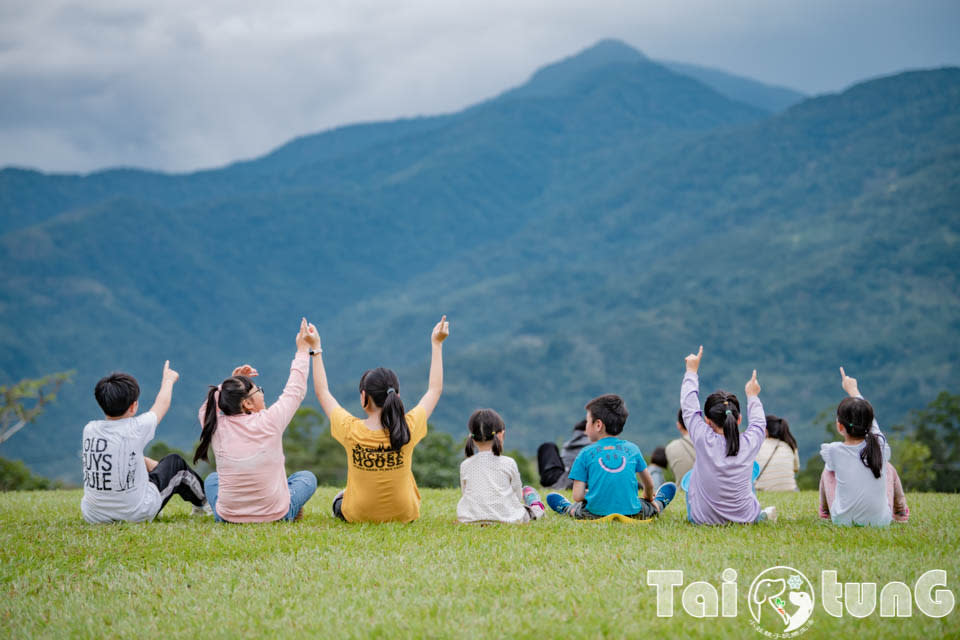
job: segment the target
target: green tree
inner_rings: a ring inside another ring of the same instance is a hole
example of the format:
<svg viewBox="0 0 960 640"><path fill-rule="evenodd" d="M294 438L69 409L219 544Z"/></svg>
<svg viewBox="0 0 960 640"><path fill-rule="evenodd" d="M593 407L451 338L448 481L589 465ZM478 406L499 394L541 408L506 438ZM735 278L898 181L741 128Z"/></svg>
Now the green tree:
<svg viewBox="0 0 960 640"><path fill-rule="evenodd" d="M815 490L819 488L820 477L824 468L824 464L818 449L817 453L813 454L806 462L803 468L797 475L796 479L799 490ZM836 407L832 406L820 411L814 419L814 425L822 425L826 437L824 442L839 441L841 437L836 429Z"/></svg>
<svg viewBox="0 0 960 640"><path fill-rule="evenodd" d="M918 476L917 481L935 491L953 493L960 491L960 395L942 391L927 407L911 412L905 424L896 426L891 430L901 435L903 440L914 441L926 447L929 452L929 458L914 462L920 465L915 469ZM935 474L935 478L929 483L923 483L928 474L924 460L929 460L929 466ZM922 449L913 447L910 453L914 456L922 455Z"/></svg>
<svg viewBox="0 0 960 640"><path fill-rule="evenodd" d="M908 491L934 491L937 474L935 468L930 448L924 443L912 438L892 438L888 441L891 448L891 462L897 470L904 489Z"/></svg>
<svg viewBox="0 0 960 640"><path fill-rule="evenodd" d="M0 457L0 491L27 490L43 490L62 487L64 485L59 481L52 481L47 478L33 474L21 460L8 460Z"/></svg>
<svg viewBox="0 0 960 640"><path fill-rule="evenodd" d="M316 476L320 486L343 486L346 481L347 467L343 448L332 436L328 427L324 427L327 419L314 407L300 407L284 433L283 442L287 473L303 470L312 471Z"/></svg>
<svg viewBox="0 0 960 640"><path fill-rule="evenodd" d="M413 470L418 486L432 488L450 488L459 486L459 467L463 454L458 444L450 434L436 430L432 425L428 425L428 435L416 446L414 458Z"/></svg>
<svg viewBox="0 0 960 640"><path fill-rule="evenodd" d="M0 385L0 443L4 442L42 413L44 406L56 399L56 395L63 383L70 381L74 372L69 371L51 374L38 379L24 379L12 385Z"/></svg>
<svg viewBox="0 0 960 640"><path fill-rule="evenodd" d="M73 375L72 371L55 373L38 379L25 379L11 385L0 386L0 443L7 440L41 414L45 405L55 400L57 392L64 383L70 381ZM44 477L33 474L23 462L0 458L0 491L48 489L63 487L62 483L58 481L54 482Z"/></svg>

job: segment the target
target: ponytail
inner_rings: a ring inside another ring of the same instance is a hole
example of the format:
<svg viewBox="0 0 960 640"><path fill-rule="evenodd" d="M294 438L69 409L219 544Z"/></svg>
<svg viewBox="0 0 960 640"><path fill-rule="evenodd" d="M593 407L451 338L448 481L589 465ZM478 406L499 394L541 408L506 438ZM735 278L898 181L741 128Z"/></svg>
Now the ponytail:
<svg viewBox="0 0 960 640"><path fill-rule="evenodd" d="M208 449L217 425L217 387L211 386L208 392L203 421L201 436L193 458L193 464L196 465L199 460L208 461Z"/></svg>
<svg viewBox="0 0 960 640"><path fill-rule="evenodd" d="M410 431L406 420L403 402L394 388L390 387L387 391L386 398L382 406L381 419L381 424L388 431L392 450L399 450L410 441Z"/></svg>
<svg viewBox="0 0 960 640"><path fill-rule="evenodd" d="M883 458L883 451L879 434L872 431L874 412L869 402L862 398L849 397L840 402L837 411L837 419L843 426L848 435L854 438L861 438L865 439L865 445L860 454L860 460L873 474L876 479L881 477L884 463Z"/></svg>
<svg viewBox="0 0 960 640"><path fill-rule="evenodd" d="M485 442L492 441L492 453L499 457L502 453L502 443L496 434L504 431L505 427L503 420L497 412L491 409L478 409L472 413L468 421L468 429L471 435L465 447L465 456L470 457L477 451L474 442Z"/></svg>
<svg viewBox="0 0 960 640"><path fill-rule="evenodd" d="M208 392L200 441L195 451L193 461L194 465L200 460L208 461L208 451L217 427L217 419L218 411L222 411L226 415L237 415L243 413L242 403L254 386L251 380L245 376L234 376L223 381L219 387L211 386Z"/></svg>
<svg viewBox="0 0 960 640"><path fill-rule="evenodd" d="M399 384L397 376L392 370L381 367L365 372L361 378L359 390L365 393L375 406L381 407L381 425L388 432L391 448L398 451L409 442L411 436L409 427L406 421L406 414L403 402L399 394Z"/></svg>
<svg viewBox="0 0 960 640"><path fill-rule="evenodd" d="M736 395L722 391L718 391L707 397L704 408L704 414L715 424L721 427L726 441L726 457L733 457L738 455L740 447L739 419L740 415L740 406Z"/></svg>
<svg viewBox="0 0 960 640"><path fill-rule="evenodd" d="M883 466L883 455L879 437L876 433L868 432L865 439L866 445L860 452L860 458L864 465L868 467L876 478L880 478Z"/></svg>

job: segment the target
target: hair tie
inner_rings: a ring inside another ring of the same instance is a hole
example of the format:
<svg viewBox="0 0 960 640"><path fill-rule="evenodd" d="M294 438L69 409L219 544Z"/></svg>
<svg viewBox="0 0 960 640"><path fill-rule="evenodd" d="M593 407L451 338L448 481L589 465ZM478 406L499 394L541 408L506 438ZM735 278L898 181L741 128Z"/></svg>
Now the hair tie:
<svg viewBox="0 0 960 640"><path fill-rule="evenodd" d="M389 387L387 390L386 394L388 395L392 393L396 393L396 391L393 387Z"/></svg>
<svg viewBox="0 0 960 640"><path fill-rule="evenodd" d="M726 410L725 413L727 415L732 415L732 411L730 410Z"/></svg>

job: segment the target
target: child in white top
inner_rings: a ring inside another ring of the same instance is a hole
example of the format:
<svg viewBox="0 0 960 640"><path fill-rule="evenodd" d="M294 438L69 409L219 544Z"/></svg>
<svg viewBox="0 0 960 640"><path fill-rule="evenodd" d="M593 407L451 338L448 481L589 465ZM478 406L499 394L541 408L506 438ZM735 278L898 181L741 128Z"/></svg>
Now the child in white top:
<svg viewBox="0 0 960 640"><path fill-rule="evenodd" d="M847 376L841 366L842 386L848 395L838 406L836 426L844 441L821 444L821 456L825 463L820 490L820 514L822 518L830 518L836 525L886 526L894 519L905 522L909 514L899 477L889 461L891 452L885 436L880 430L871 405L860 394L856 379Z"/></svg>
<svg viewBox="0 0 960 640"><path fill-rule="evenodd" d="M510 457L501 455L505 428L502 418L493 409L481 409L474 412L468 420L469 437L465 450L466 458L460 466L460 483L462 495L457 507L457 519L463 523L490 522L524 523L543 517L545 509L536 491L531 487L522 487L517 463Z"/></svg>
<svg viewBox="0 0 960 640"><path fill-rule="evenodd" d="M164 365L160 390L152 407L145 413L138 415L140 387L135 378L126 373L114 373L103 378L97 383L94 395L104 414L104 419L90 421L83 429L82 455L85 492L81 501L81 514L88 523L105 523L119 521L139 522L153 520L175 492L193 505L195 514L212 513L206 500L202 480L179 455L170 454L158 462L145 457L142 451L153 438L157 426L169 409L174 384L180 375L170 368L168 360Z"/></svg>

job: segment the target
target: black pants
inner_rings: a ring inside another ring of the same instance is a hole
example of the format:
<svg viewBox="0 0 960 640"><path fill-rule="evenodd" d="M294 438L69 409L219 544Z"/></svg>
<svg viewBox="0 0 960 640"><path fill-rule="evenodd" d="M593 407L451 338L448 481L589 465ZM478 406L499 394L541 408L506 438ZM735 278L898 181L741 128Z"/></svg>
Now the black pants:
<svg viewBox="0 0 960 640"><path fill-rule="evenodd" d="M154 470L149 473L149 479L158 489L162 498L161 511L175 492L185 500L197 506L202 506L206 500L204 490L203 480L187 463L182 457L176 454L169 454L159 461Z"/></svg>
<svg viewBox="0 0 960 640"><path fill-rule="evenodd" d="M540 477L540 483L542 486L556 489L568 489L572 487L572 481L568 480L564 463L560 454L559 449L555 443L548 442L543 444L537 450L538 470Z"/></svg>

